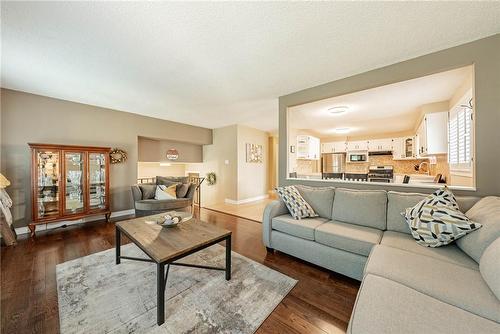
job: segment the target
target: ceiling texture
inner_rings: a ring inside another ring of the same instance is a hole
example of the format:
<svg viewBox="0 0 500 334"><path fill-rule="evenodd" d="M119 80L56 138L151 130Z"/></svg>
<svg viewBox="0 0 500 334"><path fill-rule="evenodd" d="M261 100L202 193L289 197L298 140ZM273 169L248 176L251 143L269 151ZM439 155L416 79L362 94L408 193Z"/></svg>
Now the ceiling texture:
<svg viewBox="0 0 500 334"><path fill-rule="evenodd" d="M278 126L278 97L303 89L492 35L500 32L500 2L242 2L1 2L2 67L1 80L2 87L210 128L214 128L237 123L274 132Z"/></svg>

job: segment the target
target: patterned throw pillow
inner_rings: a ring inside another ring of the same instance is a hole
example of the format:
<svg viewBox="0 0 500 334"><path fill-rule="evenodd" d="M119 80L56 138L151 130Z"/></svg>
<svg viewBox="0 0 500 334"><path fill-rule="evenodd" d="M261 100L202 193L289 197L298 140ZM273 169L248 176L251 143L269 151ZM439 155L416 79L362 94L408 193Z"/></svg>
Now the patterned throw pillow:
<svg viewBox="0 0 500 334"><path fill-rule="evenodd" d="M286 205L290 213L294 219L300 219L310 217L316 217L318 216L312 208L304 199L299 192L295 186L288 186L284 187L277 187L276 190L278 194L283 201Z"/></svg>
<svg viewBox="0 0 500 334"><path fill-rule="evenodd" d="M421 201L412 208L408 208L402 214L410 228L413 237L418 244L428 247L438 247L446 245L481 227L481 224L472 222L468 217L459 210L458 204L452 192L446 186L438 190Z"/></svg>
<svg viewBox="0 0 500 334"><path fill-rule="evenodd" d="M155 198L157 200L174 199L178 198L176 196L176 190L177 184L174 184L169 186L165 185L158 185L156 189Z"/></svg>

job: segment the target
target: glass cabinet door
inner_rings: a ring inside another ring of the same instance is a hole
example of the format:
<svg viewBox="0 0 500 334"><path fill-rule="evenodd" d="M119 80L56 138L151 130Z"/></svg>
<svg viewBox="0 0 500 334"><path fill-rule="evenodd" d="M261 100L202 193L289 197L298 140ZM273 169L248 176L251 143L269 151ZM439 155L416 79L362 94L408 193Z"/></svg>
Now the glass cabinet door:
<svg viewBox="0 0 500 334"><path fill-rule="evenodd" d="M84 152L64 152L65 188L64 215L75 214L85 212L84 201Z"/></svg>
<svg viewBox="0 0 500 334"><path fill-rule="evenodd" d="M37 168L36 183L37 181L36 197L35 201L37 218L44 219L56 218L59 214L60 194L59 184L60 166L60 152L55 150L53 151L36 151L36 164Z"/></svg>
<svg viewBox="0 0 500 334"><path fill-rule="evenodd" d="M89 152L89 183L89 209L93 210L106 209L106 159L106 155L102 153Z"/></svg>

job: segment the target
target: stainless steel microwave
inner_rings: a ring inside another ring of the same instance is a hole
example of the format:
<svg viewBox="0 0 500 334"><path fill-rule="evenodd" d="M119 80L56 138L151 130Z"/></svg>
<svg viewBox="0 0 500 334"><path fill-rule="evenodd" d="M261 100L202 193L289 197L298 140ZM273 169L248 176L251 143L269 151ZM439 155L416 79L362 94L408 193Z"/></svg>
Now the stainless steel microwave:
<svg viewBox="0 0 500 334"><path fill-rule="evenodd" d="M348 152L348 154L347 161L353 163L361 163L368 162L368 152L366 151L351 151L353 152Z"/></svg>

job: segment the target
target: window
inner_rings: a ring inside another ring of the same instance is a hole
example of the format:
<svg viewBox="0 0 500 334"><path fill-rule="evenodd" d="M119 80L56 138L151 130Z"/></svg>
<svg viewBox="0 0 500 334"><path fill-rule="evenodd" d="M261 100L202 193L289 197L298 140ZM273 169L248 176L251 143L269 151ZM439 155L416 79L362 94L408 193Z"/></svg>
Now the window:
<svg viewBox="0 0 500 334"><path fill-rule="evenodd" d="M472 172L472 108L470 105L471 98L466 98L463 102L459 103L450 111L449 120L448 143L449 151L448 158L451 170L467 172Z"/></svg>

